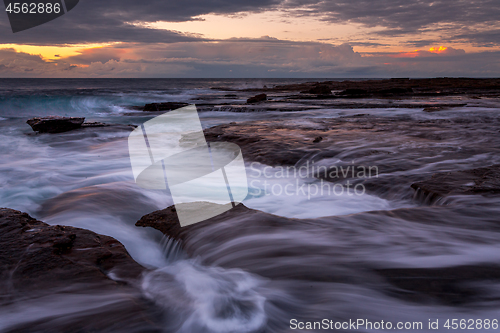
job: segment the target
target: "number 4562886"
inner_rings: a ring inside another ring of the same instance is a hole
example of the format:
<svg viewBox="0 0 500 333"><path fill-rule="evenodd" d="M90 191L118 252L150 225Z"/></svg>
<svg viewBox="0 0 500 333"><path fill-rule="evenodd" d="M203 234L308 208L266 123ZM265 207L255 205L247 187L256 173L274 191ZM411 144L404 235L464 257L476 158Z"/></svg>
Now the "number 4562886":
<svg viewBox="0 0 500 333"><path fill-rule="evenodd" d="M464 330L469 330L480 329L484 330L493 329L495 330L499 328L499 324L497 319L489 320L491 319L463 319L457 320L459 319L451 319L453 320L448 319L444 325L445 328L455 330L459 329Z"/></svg>
<svg viewBox="0 0 500 333"><path fill-rule="evenodd" d="M26 14L50 14L54 13L57 14L61 12L61 4L59 3L51 4L53 3L9 3L6 9L7 12L17 14L21 13Z"/></svg>

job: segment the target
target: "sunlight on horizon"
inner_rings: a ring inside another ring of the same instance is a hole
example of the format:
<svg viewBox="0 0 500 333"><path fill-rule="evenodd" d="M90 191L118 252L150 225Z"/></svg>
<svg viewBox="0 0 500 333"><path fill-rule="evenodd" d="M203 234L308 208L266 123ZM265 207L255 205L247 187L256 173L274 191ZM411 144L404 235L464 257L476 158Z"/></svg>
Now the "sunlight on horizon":
<svg viewBox="0 0 500 333"><path fill-rule="evenodd" d="M22 52L34 55L40 55L44 61L50 61L57 61L56 60L79 55L83 51L91 49L103 48L114 45L120 43L101 43L99 44L78 44L58 46L46 46L34 45L12 44L0 44L0 49L13 49L17 52Z"/></svg>

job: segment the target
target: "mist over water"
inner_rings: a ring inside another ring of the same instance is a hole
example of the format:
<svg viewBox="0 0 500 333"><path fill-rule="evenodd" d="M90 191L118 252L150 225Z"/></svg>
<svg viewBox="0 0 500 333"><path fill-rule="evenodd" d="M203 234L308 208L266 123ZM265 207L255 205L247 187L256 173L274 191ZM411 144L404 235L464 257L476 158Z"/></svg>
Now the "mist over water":
<svg viewBox="0 0 500 333"><path fill-rule="evenodd" d="M396 268L446 268L465 265L493 267L500 264L499 228L500 204L498 197L454 196L433 205L424 204L410 187L413 182L429 178L433 173L482 167L500 163L499 109L486 100L483 106L457 108L430 113L415 109L371 109L342 110L329 108L296 112L273 111L249 113L207 111L199 114L204 128L226 123L256 120L283 120L298 126L317 126L324 119L366 114L377 119L404 120L407 124L440 121L439 129L431 133L443 140L430 140L429 131L410 141L401 140L411 130L399 128L379 133L374 140L359 132L347 137L338 136L335 144L336 156L313 157L316 166L342 166L377 165L378 177L350 179L353 184L364 184L365 191L360 195L291 191L292 195L273 193L273 189L295 188L304 185L321 185L321 180L309 174L304 177L276 177L278 170L265 165L246 163L250 194L244 203L247 207L279 216L297 219L308 219L306 224L296 220L271 228L245 216L205 228L191 237L188 244L193 254L188 256L175 241L166 239L158 230L133 226L141 216L174 204L168 191L142 189L135 184L128 155L127 138L130 132L119 128L94 128L52 135L36 135L25 122L29 117L49 115L84 116L90 121L138 125L154 116L137 114L127 115L130 106L169 101L199 103L195 98L219 98L222 93L209 88L216 86L239 88L278 84L278 80L180 80L14 80L9 84L0 84L0 206L21 210L47 223L74 226L114 237L122 243L137 262L151 270L133 285L129 295L95 293L86 286L68 286L49 295L26 297L16 302L0 302L0 330L8 331L28 322L42 322L41 330L56 327L100 313L103 306L122 314L109 320L122 321L121 331L140 332L144 328L126 326L135 314L124 299L137 293L156 306L164 332L287 332L291 319L316 322L326 318L337 321L361 318L374 321L424 322L423 331L428 331L427 320L455 318L494 319L498 314L500 285L496 281L474 280L466 287L480 295L457 305L440 302L438 298L423 298L414 290L416 301L408 301L410 291L392 285L376 272ZM274 176L265 178L264 170Z"/></svg>

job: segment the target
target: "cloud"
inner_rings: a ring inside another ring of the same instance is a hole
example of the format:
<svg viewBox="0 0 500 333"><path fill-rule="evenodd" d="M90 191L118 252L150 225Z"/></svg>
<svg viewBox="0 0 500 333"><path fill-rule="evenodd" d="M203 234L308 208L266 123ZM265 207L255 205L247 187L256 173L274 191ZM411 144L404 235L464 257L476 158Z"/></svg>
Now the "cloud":
<svg viewBox="0 0 500 333"><path fill-rule="evenodd" d="M496 0L416 0L412 1L402 0L380 0L376 1L366 0L337 0L333 1L313 0L288 0L285 5L290 9L301 8L297 10L303 15L316 15L321 16L326 20L337 22L343 22L347 21L361 23L371 26L381 26L401 32L416 31L423 27L438 23L468 24L473 23L497 22L500 15L500 3Z"/></svg>
<svg viewBox="0 0 500 333"><path fill-rule="evenodd" d="M134 0L86 0L81 2L70 13L36 28L13 34L10 28L6 15L0 23L0 43L33 44L31 45L95 43L118 41L124 42L163 43L196 40L197 38L171 31L150 29L130 24L132 22L179 21L188 21L199 15L210 13L227 14L240 12L257 11L277 5L282 0L245 0L241 1L225 0L191 0L177 1L151 0L146 2Z"/></svg>
<svg viewBox="0 0 500 333"><path fill-rule="evenodd" d="M278 75L294 76L323 75L323 73L341 72L365 66L362 57L346 44L335 46L328 44L308 42L293 42L280 40L266 36L258 39L233 39L215 42L197 42L147 45L127 44L83 51L80 55L44 62L40 56L16 52L11 49L0 50L0 64L9 67L9 76L23 75L24 68L36 68L36 76L62 76L67 75L100 77L104 76L119 77L127 76L154 77L214 77L237 76L250 77L254 76L271 77ZM71 74L67 73L71 68Z"/></svg>
<svg viewBox="0 0 500 333"><path fill-rule="evenodd" d="M410 47L418 47L416 48L423 47L438 44L439 42L439 41L432 39L425 39L421 40L409 40L404 43L406 45Z"/></svg>
<svg viewBox="0 0 500 333"><path fill-rule="evenodd" d="M500 29L490 29L492 30L478 31L464 31L463 33L455 35L451 38L455 41L464 41L469 42L476 46L485 47L494 47L500 45Z"/></svg>
<svg viewBox="0 0 500 333"><path fill-rule="evenodd" d="M391 58L414 58L421 57L419 58L426 57L443 57L447 59L451 56L458 56L466 54L465 50L461 49L456 49L452 47L444 47L433 47L428 50L416 50L407 52L389 53L379 53L374 55L384 55Z"/></svg>
<svg viewBox="0 0 500 333"><path fill-rule="evenodd" d="M454 38L460 38L467 42L471 41L481 46L500 46L499 22L500 12L500 0L414 0L410 1L404 0L337 0L333 1L315 0L288 0L283 4L292 15L315 16L325 21L336 23L360 23L367 27L381 27L385 29L372 32L373 36L388 37L408 36L413 35L420 37L420 34L434 34L439 33L441 38L450 41ZM466 33L472 29L476 33Z"/></svg>
<svg viewBox="0 0 500 333"><path fill-rule="evenodd" d="M22 52L17 52L13 49L0 49L0 70L3 77L48 77L57 76L63 70L70 66L67 64L57 64L44 61L39 55L33 55Z"/></svg>
<svg viewBox="0 0 500 333"><path fill-rule="evenodd" d="M119 42L132 43L169 43L202 41L203 38L174 31L155 29L137 23L143 23L161 21L183 21L196 20L199 15L208 14L241 15L248 12L279 11L286 13L290 21L299 16L312 16L320 20L337 23L357 23L373 29L364 36L369 40L356 40L357 43L370 43L370 39L376 38L372 43L378 43L376 39L403 36L412 40L415 47L422 47L427 40L471 42L478 46L500 46L500 40L500 1L496 0L377 0L238 0L193 0L177 1L151 0L146 3L134 0L85 0L64 16L36 28L13 34L5 15L0 22L0 43L48 45Z"/></svg>
<svg viewBox="0 0 500 333"><path fill-rule="evenodd" d="M64 59L64 62L75 63L85 65L89 65L94 62L98 62L105 63L111 60L120 60L129 50L125 48L92 48L84 50L78 55L69 57Z"/></svg>
<svg viewBox="0 0 500 333"><path fill-rule="evenodd" d="M45 61L39 56L16 52L11 49L0 50L0 70L2 77L172 77L205 78L228 77L294 77L317 78L350 77L394 77L398 76L411 77L460 76L487 77L500 76L500 52L467 53L463 50L451 48L394 53L375 52L368 54L362 54L355 52L350 44L335 45L313 42L294 42L265 37L257 39L235 39L213 42L196 42L149 44L140 45L135 43L116 45L104 48L87 50L76 56L49 61Z"/></svg>

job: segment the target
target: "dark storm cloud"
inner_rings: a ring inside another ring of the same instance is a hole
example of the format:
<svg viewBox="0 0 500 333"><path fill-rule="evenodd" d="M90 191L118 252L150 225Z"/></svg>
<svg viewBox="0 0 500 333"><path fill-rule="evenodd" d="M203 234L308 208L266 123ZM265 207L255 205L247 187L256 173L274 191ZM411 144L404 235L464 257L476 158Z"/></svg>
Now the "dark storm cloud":
<svg viewBox="0 0 500 333"><path fill-rule="evenodd" d="M435 23L472 24L490 22L497 22L500 16L500 1L496 0L409 0L342 0L328 1L306 0L290 0L285 3L292 10L298 6L303 6L300 12L303 15L319 15L332 22L343 22L348 21L360 23L373 27L378 26L386 27L394 33L400 33L415 32L422 28Z"/></svg>
<svg viewBox="0 0 500 333"><path fill-rule="evenodd" d="M349 45L354 46L372 47L388 46L388 44L386 44L375 42L349 42Z"/></svg>
<svg viewBox="0 0 500 333"><path fill-rule="evenodd" d="M173 42L194 40L198 38L169 31L149 29L127 24L129 22L180 21L187 21L198 15L210 13L228 14L237 12L256 11L276 5L282 0L247 0L243 1L223 0L194 0L174 1L156 0L148 1L126 0L82 0L71 12L57 19L36 28L13 34L11 30L6 14L2 14L0 21L0 43L11 43L41 45L48 44L85 43L94 43L118 41L151 43L162 42Z"/></svg>
<svg viewBox="0 0 500 333"><path fill-rule="evenodd" d="M467 32L457 35L453 36L452 40L459 41L461 40L471 42L474 46L488 47L500 46L500 29L491 30L476 32Z"/></svg>
<svg viewBox="0 0 500 333"><path fill-rule="evenodd" d="M192 0L176 1L154 0L148 1L126 0L81 0L79 4L69 13L53 21L32 29L15 34L11 32L6 14L0 15L0 43L10 43L39 45L54 44L95 43L119 41L123 42L164 43L201 40L199 36L188 36L177 32L151 29L128 24L132 22L178 21L188 21L199 15L211 13L224 14L279 9L288 11L290 18L303 15L313 15L324 20L338 23L355 22L370 27L386 28L372 33L376 36L393 37L440 30L446 38L456 35L486 46L500 42L498 34L493 31L487 35L481 32L467 33L463 32L463 27L484 24L485 29L497 29L500 15L500 0L492 0L332 0L325 1L317 0ZM441 24L438 29L434 24Z"/></svg>
<svg viewBox="0 0 500 333"><path fill-rule="evenodd" d="M188 35L173 31L150 29L129 23L134 22L177 21L191 20L198 15L212 13L225 14L278 9L287 11L291 20L295 17L303 15L315 16L323 20L339 23L354 22L370 27L379 27L384 28L371 32L367 41L357 39L350 42L357 46L376 46L377 38L405 36L412 40L407 44L418 48L433 44L435 39L444 42L470 42L478 46L500 46L500 0L492 0L330 0L326 1L316 0L196 0L175 1L155 0L148 1L126 0L82 0L70 13L38 27L15 34L11 32L6 14L0 14L0 43L43 45L116 42L154 44L160 43L190 42L204 40L200 36ZM439 39L435 36L418 36L418 34L439 33Z"/></svg>
<svg viewBox="0 0 500 333"><path fill-rule="evenodd" d="M423 47L438 42L462 42L471 43L476 46L490 47L500 45L500 0L376 0L332 0L328 1L314 0L287 0L283 6L293 15L316 16L325 21L336 23L344 23L348 22L361 24L367 27L384 28L371 32L371 36L384 38L403 37L414 39L408 45L416 47ZM432 38L426 34L433 34Z"/></svg>
<svg viewBox="0 0 500 333"><path fill-rule="evenodd" d="M253 41L237 40L229 40L216 43L194 42L147 45L129 44L127 48L111 46L103 49L87 50L80 55L54 61L44 61L41 57L8 49L0 50L0 72L3 77L191 77L306 77L310 78L345 77L423 77L450 76L495 77L500 76L500 52L467 53L460 49L449 48L437 54L429 51L408 52L377 52L364 56L354 51L350 44L335 46L323 43L282 41L273 43L266 39L258 39Z"/></svg>
<svg viewBox="0 0 500 333"><path fill-rule="evenodd" d="M439 41L435 40L410 40L404 43L407 45L407 46L419 48L432 45L439 44Z"/></svg>

